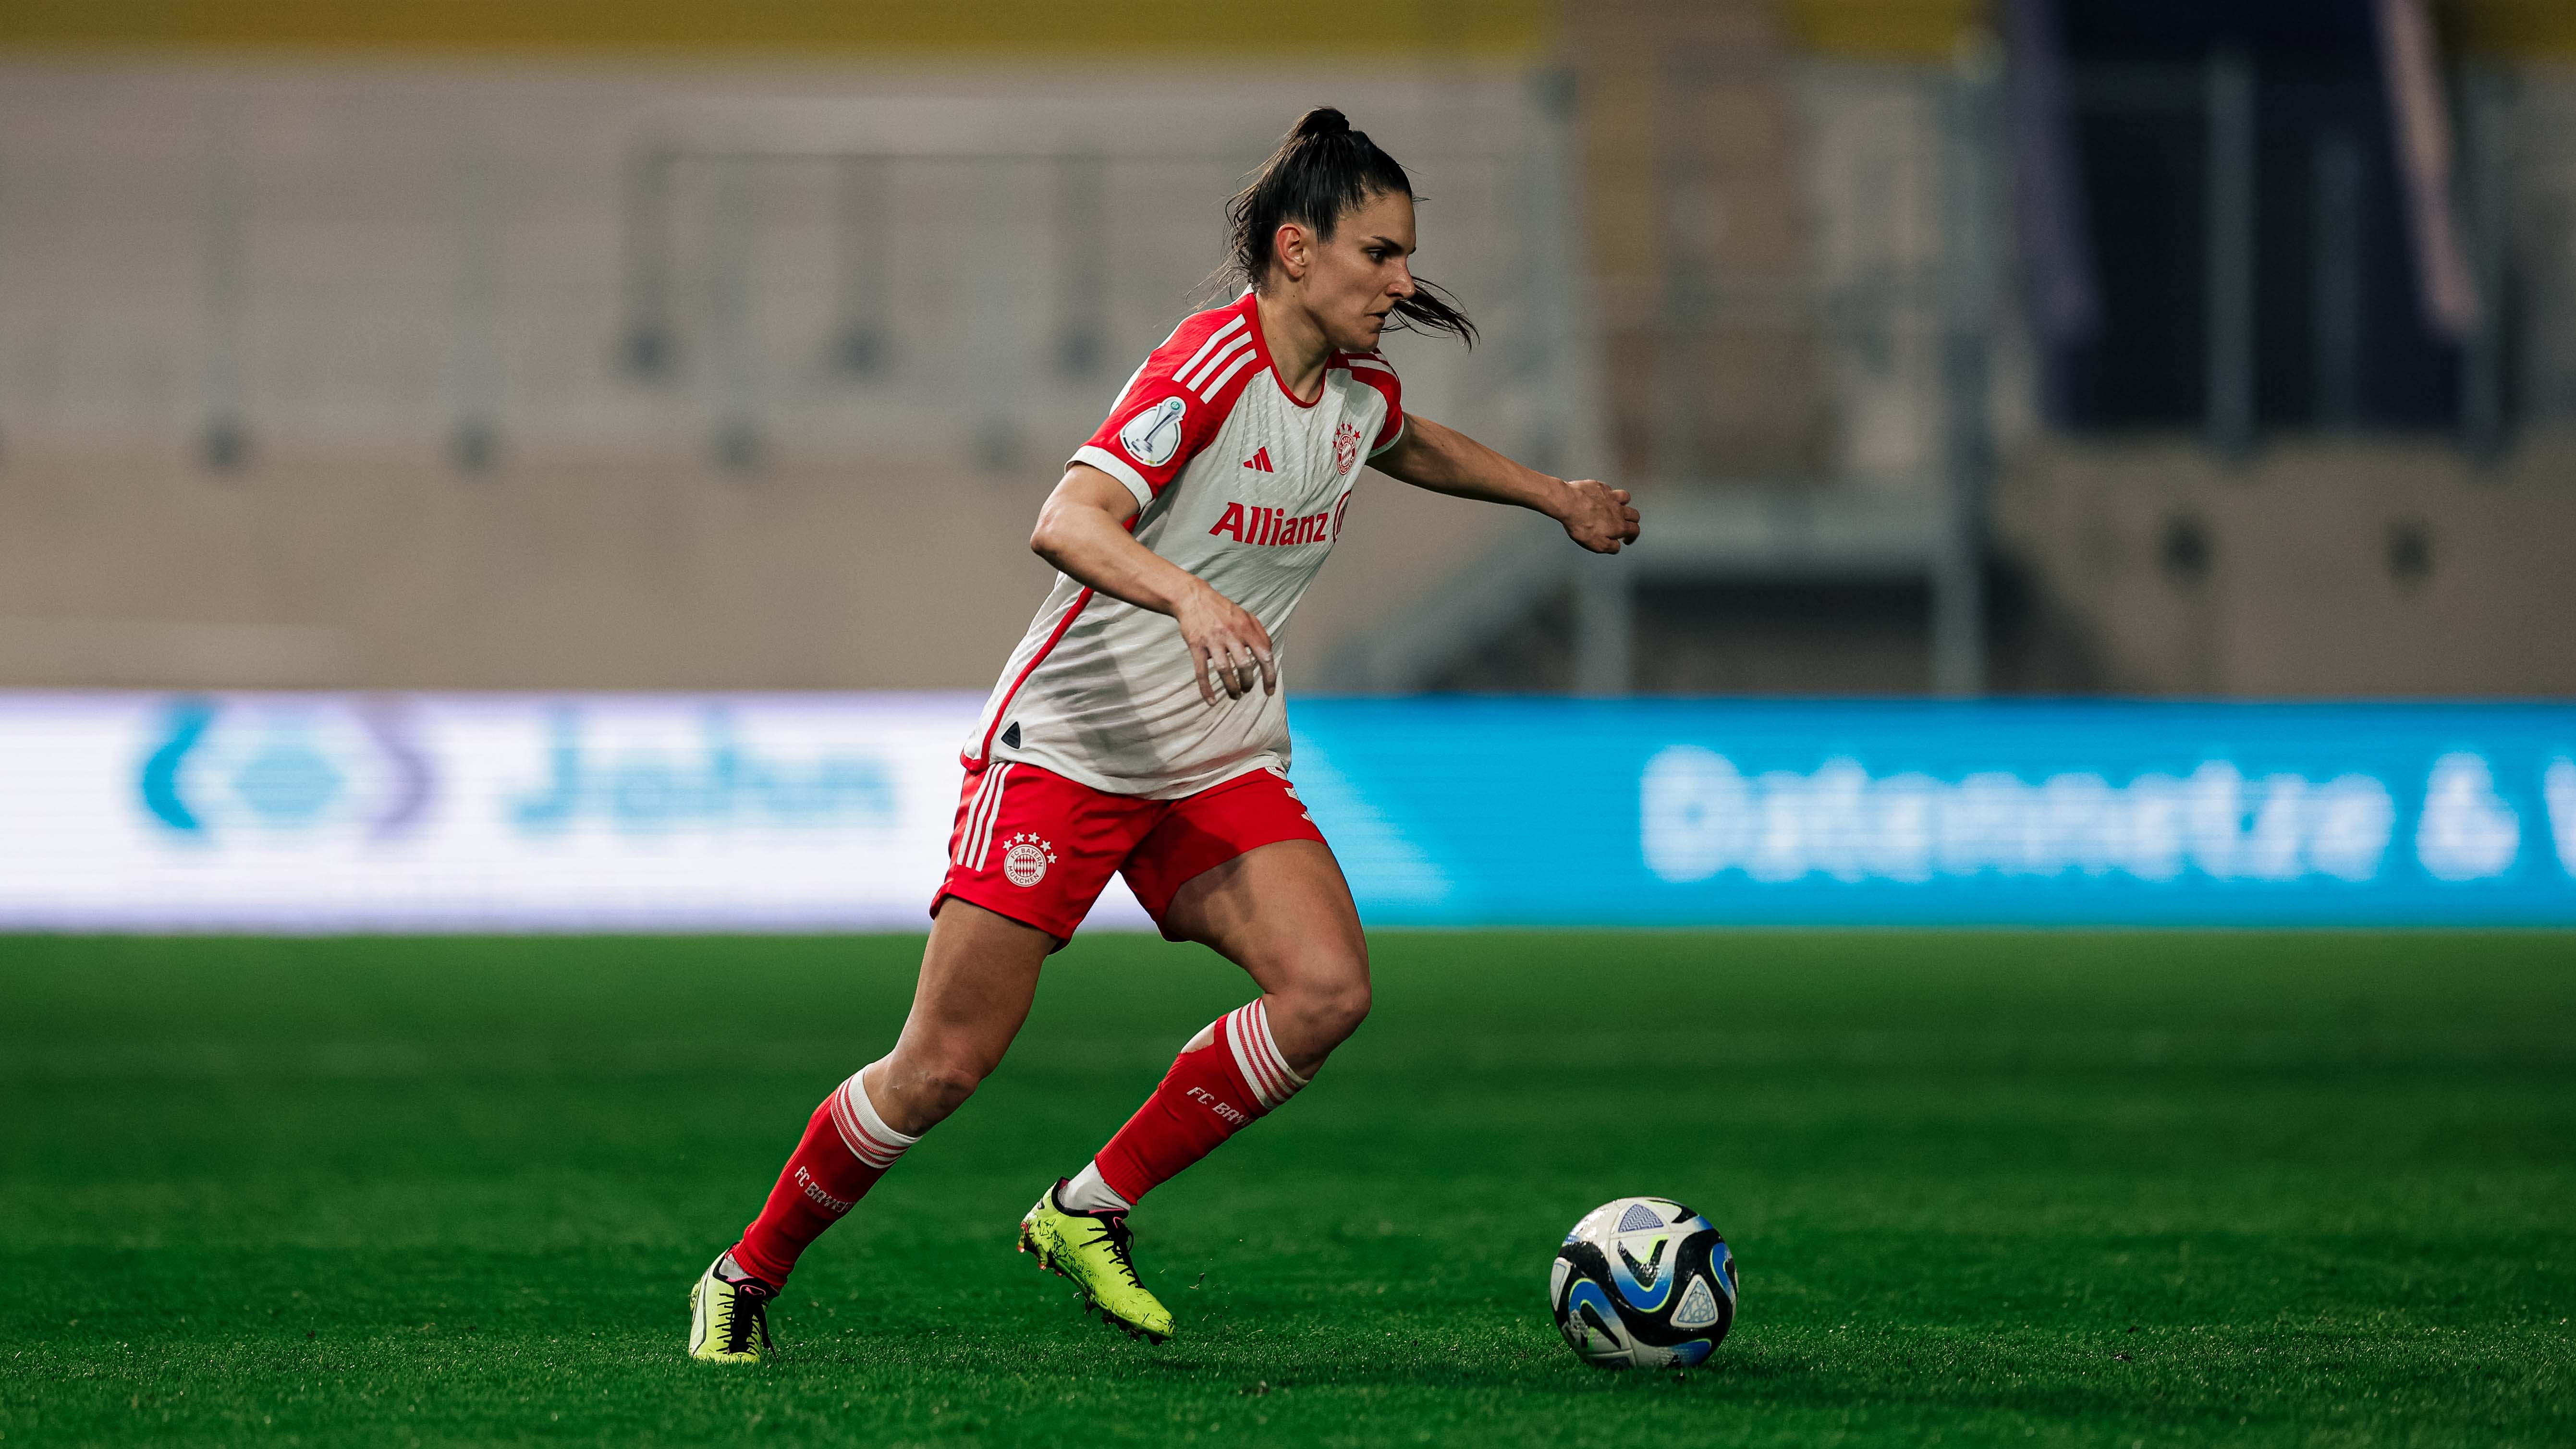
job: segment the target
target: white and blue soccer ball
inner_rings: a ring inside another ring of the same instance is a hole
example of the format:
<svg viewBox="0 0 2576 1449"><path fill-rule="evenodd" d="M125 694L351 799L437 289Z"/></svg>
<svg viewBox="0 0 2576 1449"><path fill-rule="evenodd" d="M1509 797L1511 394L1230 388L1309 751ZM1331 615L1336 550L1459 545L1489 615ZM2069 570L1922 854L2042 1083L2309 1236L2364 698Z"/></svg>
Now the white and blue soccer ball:
<svg viewBox="0 0 2576 1449"><path fill-rule="evenodd" d="M1553 1265L1550 1289L1555 1321L1572 1349L1587 1362L1603 1368L1693 1366L1704 1363L1731 1329L1737 1301L1737 1267L1720 1233L1707 1219L1675 1201L1652 1197L1623 1197L1587 1213L1567 1235Z"/></svg>

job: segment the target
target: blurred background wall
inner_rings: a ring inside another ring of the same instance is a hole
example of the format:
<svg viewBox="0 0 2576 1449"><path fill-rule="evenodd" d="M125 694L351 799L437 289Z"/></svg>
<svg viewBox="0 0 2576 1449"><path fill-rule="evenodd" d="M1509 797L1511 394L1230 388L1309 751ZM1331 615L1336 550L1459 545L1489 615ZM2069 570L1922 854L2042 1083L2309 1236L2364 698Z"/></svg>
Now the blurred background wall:
<svg viewBox="0 0 2576 1449"><path fill-rule="evenodd" d="M0 684L412 688L982 688L1046 586L1025 532L1062 459L1219 261L1222 201L1304 105L1338 103L1412 167L1425 202L1420 263L1487 325L1481 348L1398 339L1410 404L1553 470L1609 475L1649 498L1649 543L1614 562L1576 557L1546 523L1372 483L1289 645L1305 688L2214 695L2560 695L2576 691L2567 546L2576 526L2576 11L2540 0L2254 4L1849 0L1380 5L1355 27L1291 33L1263 6L318 5L101 0L0 10Z"/></svg>

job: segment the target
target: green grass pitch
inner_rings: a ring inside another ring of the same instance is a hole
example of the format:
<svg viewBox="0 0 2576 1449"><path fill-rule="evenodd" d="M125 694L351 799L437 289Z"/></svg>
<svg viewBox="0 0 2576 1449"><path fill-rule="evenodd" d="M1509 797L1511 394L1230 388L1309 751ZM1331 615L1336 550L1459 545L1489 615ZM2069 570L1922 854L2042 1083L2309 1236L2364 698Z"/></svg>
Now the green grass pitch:
<svg viewBox="0 0 2576 1449"><path fill-rule="evenodd" d="M0 940L0 1443L525 1444L1481 1444L2536 1445L2576 1439L2576 939L2547 934L1384 934L1377 937L1378 1013L1305 1094L1145 1203L1136 1221L1144 1269L1180 1319L1177 1341L1155 1350L1077 1317L1070 1290L1010 1250L1018 1214L1124 1119L1185 1036L1247 994L1240 976L1205 952L1131 937L1086 937L1051 963L1034 1017L1004 1069L809 1255L776 1318L784 1352L756 1368L703 1368L680 1356L688 1282L752 1213L814 1102L893 1039L918 939ZM1702 1372L1608 1374L1581 1367L1555 1336L1542 1299L1554 1242L1583 1210L1629 1192L1675 1196L1709 1213L1741 1255L1744 1295L1735 1333Z"/></svg>

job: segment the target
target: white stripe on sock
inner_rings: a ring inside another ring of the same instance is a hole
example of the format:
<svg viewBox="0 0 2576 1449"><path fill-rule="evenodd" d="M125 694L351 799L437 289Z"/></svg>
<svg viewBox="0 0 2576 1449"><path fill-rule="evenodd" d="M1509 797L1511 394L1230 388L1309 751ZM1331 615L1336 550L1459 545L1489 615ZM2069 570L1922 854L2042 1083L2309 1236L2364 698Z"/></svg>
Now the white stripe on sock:
<svg viewBox="0 0 2576 1449"><path fill-rule="evenodd" d="M1307 1079L1298 1075L1291 1069L1285 1056L1277 1046L1269 1025L1265 998L1257 998L1250 1004L1258 1024L1258 1044L1267 1051L1269 1059L1279 1074L1290 1084L1290 1094L1307 1084Z"/></svg>
<svg viewBox="0 0 2576 1449"><path fill-rule="evenodd" d="M869 1166L882 1170L889 1167L920 1138L899 1133L886 1125L870 1100L856 1072L835 1091L831 1099L834 1122L849 1150Z"/></svg>
<svg viewBox="0 0 2576 1449"><path fill-rule="evenodd" d="M1219 1025L1227 1047L1232 1055L1240 1073L1251 1087L1260 1106L1266 1111L1274 1103L1264 1071L1245 1041L1241 1026L1241 1013L1239 1009L1220 1018Z"/></svg>
<svg viewBox="0 0 2576 1449"><path fill-rule="evenodd" d="M1258 999L1221 1019L1223 1034L1238 1066L1265 1110L1277 1107L1306 1083L1290 1071L1267 1026L1266 1011Z"/></svg>

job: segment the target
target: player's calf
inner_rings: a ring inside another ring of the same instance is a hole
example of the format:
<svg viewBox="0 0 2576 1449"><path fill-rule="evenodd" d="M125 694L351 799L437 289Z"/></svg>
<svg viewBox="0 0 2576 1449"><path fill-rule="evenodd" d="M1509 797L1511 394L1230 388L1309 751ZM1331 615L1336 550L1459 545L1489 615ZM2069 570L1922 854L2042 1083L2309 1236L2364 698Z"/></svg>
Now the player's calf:
<svg viewBox="0 0 2576 1449"><path fill-rule="evenodd" d="M1087 1304L1114 1324L1160 1343L1173 1332L1171 1316L1143 1284L1133 1264L1126 1214L1149 1190L1200 1159L1229 1137L1283 1103L1306 1084L1305 1075L1292 1069L1271 1031L1265 997L1229 1013L1191 1038L1153 1094L1090 1163L1043 1195L1021 1225L1020 1247L1081 1288ZM1341 1015L1355 1023L1349 1002Z"/></svg>
<svg viewBox="0 0 2576 1449"><path fill-rule="evenodd" d="M1294 1070L1272 1034L1266 997L1227 1014L1191 1039L1154 1092L1093 1160L1071 1179L1061 1198L1074 1211L1125 1211L1154 1187L1199 1160L1232 1135L1285 1102L1307 1083L1306 1075Z"/></svg>
<svg viewBox="0 0 2576 1449"><path fill-rule="evenodd" d="M730 1362L755 1360L770 1346L765 1307L783 1287L804 1249L851 1209L919 1136L896 1131L885 1122L858 1074L852 1074L817 1107L761 1211L736 1244L713 1263L692 1291L691 1356L710 1361Z"/></svg>
<svg viewBox="0 0 2576 1449"><path fill-rule="evenodd" d="M744 1268L765 1281L783 1287L801 1252L851 1208L919 1137L889 1127L857 1074L851 1075L816 1109L800 1142L783 1169L760 1215L747 1228L731 1255Z"/></svg>

